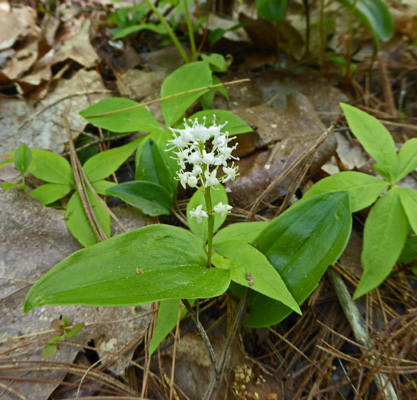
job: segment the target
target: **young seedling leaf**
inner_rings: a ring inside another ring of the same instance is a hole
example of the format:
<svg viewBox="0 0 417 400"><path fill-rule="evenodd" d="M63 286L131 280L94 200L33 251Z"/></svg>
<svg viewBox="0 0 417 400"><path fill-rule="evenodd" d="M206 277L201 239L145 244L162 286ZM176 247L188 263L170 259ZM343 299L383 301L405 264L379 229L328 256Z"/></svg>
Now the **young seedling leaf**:
<svg viewBox="0 0 417 400"><path fill-rule="evenodd" d="M169 299L188 298L209 298L223 294L230 284L230 271L224 269L206 268L207 258L203 242L184 229L166 225L151 225L109 239L79 251L64 260L50 270L32 287L26 298L24 311L27 312L34 308L45 304L58 305L115 306L130 306Z"/></svg>
<svg viewBox="0 0 417 400"><path fill-rule="evenodd" d="M387 187L388 183L372 176L363 173L351 171L346 171L324 178L319 181L309 190L305 193L302 199L304 201L320 194L335 191L346 191L348 194L350 199L351 213L356 212L373 204L380 195Z"/></svg>
<svg viewBox="0 0 417 400"><path fill-rule="evenodd" d="M162 35L167 33L165 27L161 24L143 23L144 24L129 26L119 31L118 33L113 36L112 40L118 40L124 38L130 34L144 30L148 30Z"/></svg>
<svg viewBox="0 0 417 400"><path fill-rule="evenodd" d="M297 203L273 221L253 242L278 272L290 292L298 304L302 304L307 297L314 291L328 266L334 264L345 248L351 231L351 216L349 206L349 198L346 192L339 191L319 195L299 204ZM264 327L279 323L293 311L281 303L257 293L251 293L248 306L252 309L243 324L249 327Z"/></svg>
<svg viewBox="0 0 417 400"><path fill-rule="evenodd" d="M170 209L173 204L173 199L169 192L162 186L153 182L139 181L133 181L127 182L112 187L107 190L107 194L110 195L119 197L127 203L138 209L144 213L151 216L168 215L170 214Z"/></svg>
<svg viewBox="0 0 417 400"><path fill-rule="evenodd" d="M78 333L84 328L84 323L79 323L81 324L76 324L76 325L71 328L73 329L67 330L64 333L64 335L66 339L70 339L76 335Z"/></svg>
<svg viewBox="0 0 417 400"><path fill-rule="evenodd" d="M395 171L395 177L394 181L397 182L401 180L417 168L417 138L412 138L405 142L402 146L399 152L398 157L398 163L397 167Z"/></svg>
<svg viewBox="0 0 417 400"><path fill-rule="evenodd" d="M406 188L399 188L400 192L400 197L402 205L407 217L410 224L415 234L417 234L417 191L412 189Z"/></svg>
<svg viewBox="0 0 417 400"><path fill-rule="evenodd" d="M97 243L97 238L84 210L79 194L76 191L71 197L68 203L65 214L66 224L73 236L85 247ZM89 199L91 203L97 220L107 237L110 237L110 217L105 209L91 192L92 191L88 190Z"/></svg>
<svg viewBox="0 0 417 400"><path fill-rule="evenodd" d="M279 302L300 314L301 311L296 301L288 290L285 284L276 270L269 262L265 256L251 245L234 240L227 240L225 241L217 242L215 246L217 257L213 257L213 264L220 267L224 262L228 263L228 268L230 268L231 280L243 286L251 289Z"/></svg>
<svg viewBox="0 0 417 400"><path fill-rule="evenodd" d="M214 244L215 243L226 240L234 240L238 241L242 243L252 243L255 238L272 222L269 221L264 221L260 222L245 222L233 224L226 227L217 232L213 239Z"/></svg>
<svg viewBox="0 0 417 400"><path fill-rule="evenodd" d="M189 118L193 121L196 117L201 125L204 121L205 116L207 121L206 124L208 125L212 123L214 115L216 118L216 122L219 126L227 122L227 124L224 129L224 131L228 131L230 136L232 136L249 132L252 132L253 130L248 124L239 117L229 111L225 110L205 110L195 113Z"/></svg>
<svg viewBox="0 0 417 400"><path fill-rule="evenodd" d="M64 197L73 189L71 185L67 184L48 183L38 187L30 192L31 196L39 200L42 204L47 205L56 201Z"/></svg>
<svg viewBox="0 0 417 400"><path fill-rule="evenodd" d="M30 165L32 158L31 150L24 144L22 144L16 151L14 155L14 163L16 167L21 174L24 174L28 169Z"/></svg>
<svg viewBox="0 0 417 400"><path fill-rule="evenodd" d="M162 85L161 94L162 98L199 88L203 88L212 85L212 75L208 63L204 62L194 62L180 67L166 78ZM209 90L205 89L203 90L164 100L161 103L162 113L167 126L173 126L177 121L181 119L188 108L201 96Z"/></svg>
<svg viewBox="0 0 417 400"><path fill-rule="evenodd" d="M28 169L28 171L37 178L50 183L67 184L75 188L73 173L70 163L63 157L52 152L44 150L35 150L31 150L32 157L32 161Z"/></svg>
<svg viewBox="0 0 417 400"><path fill-rule="evenodd" d="M100 153L87 160L83 167L83 169L87 176L90 182L98 181L106 178L118 169L132 154L135 151L142 139L143 138L139 138L123 146L118 147Z"/></svg>
<svg viewBox="0 0 417 400"><path fill-rule="evenodd" d="M394 187L385 195L378 200L371 210L365 222L364 235L364 244L361 257L361 261L364 271L358 286L354 294L354 299L358 298L379 286L390 273L401 253L405 243L408 231L408 221L401 204L400 197L399 188Z"/></svg>
<svg viewBox="0 0 417 400"><path fill-rule="evenodd" d="M187 218L191 231L198 237L206 241L207 239L207 218L202 218L202 223L198 223L197 219L190 216L190 211L196 209L199 205L203 205L202 210L207 211L204 195L199 189L193 195L190 200L187 206ZM228 198L225 190L222 184L211 188L211 192L212 202L213 207L220 202L224 204L228 204ZM224 222L226 220L226 216L222 217L220 214L216 213L214 215L214 228L213 232L216 232Z"/></svg>
<svg viewBox="0 0 417 400"><path fill-rule="evenodd" d="M368 153L377 161L376 169L385 179L392 180L396 169L398 160L395 143L389 131L374 117L365 112L347 104L340 103L345 115L350 128L353 133L357 138Z"/></svg>
<svg viewBox="0 0 417 400"><path fill-rule="evenodd" d="M102 100L96 104L80 112L80 115L93 124L97 126L117 133L136 132L150 132L162 129L160 124L146 107L139 107L131 109L133 107L139 106L139 103L129 99L123 98L117 98L115 97ZM114 113L115 110L119 112ZM105 114L100 116L100 114Z"/></svg>

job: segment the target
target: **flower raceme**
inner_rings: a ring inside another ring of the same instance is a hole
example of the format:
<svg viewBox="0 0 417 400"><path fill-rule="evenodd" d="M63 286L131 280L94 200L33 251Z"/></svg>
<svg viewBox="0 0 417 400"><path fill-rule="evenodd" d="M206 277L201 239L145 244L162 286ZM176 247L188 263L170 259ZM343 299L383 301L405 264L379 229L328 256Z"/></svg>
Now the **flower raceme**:
<svg viewBox="0 0 417 400"><path fill-rule="evenodd" d="M238 167L233 164L228 167L227 160L238 160L237 157L232 156L232 152L238 145L229 146L229 143L236 137L230 137L228 132L221 132L227 123L220 125L216 125L214 117L212 126L205 127L205 116L203 124L199 124L198 120L189 120L190 126L184 118L184 129L176 129L170 128L173 134L174 138L168 141L168 147L167 151L174 150L175 158L181 168L177 173L177 178L185 189L187 185L193 189L200 185L204 188L210 188L229 181L233 181L238 174ZM197 222L201 223L203 218L208 218L207 214L200 206L190 212L191 217L197 218ZM231 206L225 204L220 203L213 207L213 211L224 216L230 212Z"/></svg>

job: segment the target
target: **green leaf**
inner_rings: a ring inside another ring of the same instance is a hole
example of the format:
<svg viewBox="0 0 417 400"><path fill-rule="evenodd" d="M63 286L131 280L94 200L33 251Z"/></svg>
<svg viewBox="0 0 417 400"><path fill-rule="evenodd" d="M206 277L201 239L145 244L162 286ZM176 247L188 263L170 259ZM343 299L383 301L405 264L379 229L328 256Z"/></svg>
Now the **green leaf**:
<svg viewBox="0 0 417 400"><path fill-rule="evenodd" d="M276 20L280 23L282 23L284 19L287 6L287 0L256 0L256 4L257 10L259 17L271 22L271 21Z"/></svg>
<svg viewBox="0 0 417 400"><path fill-rule="evenodd" d="M400 195L401 203L411 226L415 233L417 234L417 191L412 189L402 187L397 189L400 190Z"/></svg>
<svg viewBox="0 0 417 400"><path fill-rule="evenodd" d="M202 60L210 64L212 70L216 72L226 72L228 68L228 64L225 59L223 55L216 53L211 53L210 55L202 54L201 55Z"/></svg>
<svg viewBox="0 0 417 400"><path fill-rule="evenodd" d="M58 305L115 306L130 306L169 299L188 298L209 298L223 294L230 284L230 271L216 268L206 269L207 257L203 242L184 229L166 225L151 225L115 237L79 251L64 260L47 272L31 289L26 298L24 311L27 312L34 308L45 304Z"/></svg>
<svg viewBox="0 0 417 400"><path fill-rule="evenodd" d="M46 182L62 184L69 184L70 186L75 188L75 184L73 176L73 172L70 163L63 157L52 152L44 150L38 150L31 150L32 160L28 170L34 176Z"/></svg>
<svg viewBox="0 0 417 400"><path fill-rule="evenodd" d="M87 160L83 167L83 169L87 176L90 182L98 181L106 178L118 169L129 157L137 148L142 138L139 138L123 146L118 147L100 153Z"/></svg>
<svg viewBox="0 0 417 400"><path fill-rule="evenodd" d="M374 117L348 104L340 103L340 105L343 110L350 128L353 133L357 138L365 149L378 163L374 167L385 179L392 180L398 161L395 143L389 131Z"/></svg>
<svg viewBox="0 0 417 400"><path fill-rule="evenodd" d="M363 246L361 261L364 271L358 286L352 298L356 299L379 286L391 272L403 249L406 239L408 231L408 225L407 218L401 205L399 188L394 187L385 195L378 200L371 210L365 222Z"/></svg>
<svg viewBox="0 0 417 400"><path fill-rule="evenodd" d="M189 225L191 231L198 237L205 241L207 240L208 218L203 218L202 224L197 222L196 218L191 218L190 213L191 210L196 209L199 205L203 205L202 210L207 211L204 195L201 190L197 190L193 195L190 200L187 206L187 218ZM224 204L228 204L228 198L224 188L222 184L211 188L211 193L212 203L213 207L220 202ZM214 228L213 233L217 231L224 222L226 220L227 216L222 217L220 214L216 213L214 215Z"/></svg>
<svg viewBox="0 0 417 400"><path fill-rule="evenodd" d="M392 15L391 15L387 6L382 0L357 0L355 13L361 21L372 33L377 40L387 41L390 40L394 33L394 23ZM354 0L336 0L350 10L354 4Z"/></svg>
<svg viewBox="0 0 417 400"><path fill-rule="evenodd" d="M417 168L417 138L412 138L404 143L401 148L398 155L398 163L397 167L395 171L395 176L394 181L397 182L401 180Z"/></svg>
<svg viewBox="0 0 417 400"><path fill-rule="evenodd" d="M213 264L219 267L227 265L231 273L231 280L243 286L251 289L282 303L301 315L301 310L278 273L263 254L249 244L239 242L235 240L227 240L216 243L215 248L216 252L213 257Z"/></svg>
<svg viewBox="0 0 417 400"><path fill-rule="evenodd" d="M162 84L161 93L161 97L165 97L188 91L199 88L203 88L212 85L212 75L208 63L204 62L194 62L182 66L167 77ZM171 126L182 118L187 109L201 96L209 90L207 89L164 100L161 103L162 113L167 126Z"/></svg>
<svg viewBox="0 0 417 400"><path fill-rule="evenodd" d="M56 352L58 347L57 346L58 343L62 342L62 336L55 336L49 340L47 345L44 347L43 354L43 359L46 360L53 356Z"/></svg>
<svg viewBox="0 0 417 400"><path fill-rule="evenodd" d="M66 196L72 189L71 185L67 184L48 183L40 186L30 192L31 196L39 200L42 204L47 205L56 201Z"/></svg>
<svg viewBox="0 0 417 400"><path fill-rule="evenodd" d="M413 262L413 261L417 259L417 236L410 236L412 237L407 237L407 239L405 245L401 254L398 260L398 261L403 263L405 264L409 264Z"/></svg>
<svg viewBox="0 0 417 400"><path fill-rule="evenodd" d="M66 224L73 236L85 247L97 243L97 239L92 228L85 212L78 192L75 192L71 197L68 203L65 214ZM88 194L97 220L107 237L110 237L110 217L105 209L91 192L89 189Z"/></svg>
<svg viewBox="0 0 417 400"><path fill-rule="evenodd" d="M231 137L232 136L249 132L252 132L253 130L249 125L240 118L234 114L229 111L223 110L204 110L198 112L194 114L189 118L193 120L197 118L200 124L204 122L204 117L206 117L206 123L208 127L212 124L214 116L216 117L216 121L217 125L221 125L227 122L227 125L223 129L224 131L228 131Z"/></svg>
<svg viewBox="0 0 417 400"><path fill-rule="evenodd" d="M298 304L302 304L305 300L315 289L328 266L334 264L343 251L350 235L351 225L351 216L349 208L349 198L346 192L332 192L320 195L301 203L297 203L273 221L253 242L275 268ZM284 305L258 293L252 293L247 306L251 307L251 311L245 320L244 325L250 327L264 327L279 323L293 311Z"/></svg>
<svg viewBox="0 0 417 400"><path fill-rule="evenodd" d="M21 174L24 174L28 169L32 160L32 156L31 151L25 144L22 144L16 151L14 155L14 164Z"/></svg>
<svg viewBox="0 0 417 400"><path fill-rule="evenodd" d="M170 214L170 209L173 204L173 199L168 191L162 186L152 182L140 181L130 181L132 182L127 182L114 186L106 191L108 195L110 195L119 197L127 203L138 209L144 213L151 216L168 215Z"/></svg>
<svg viewBox="0 0 417 400"><path fill-rule="evenodd" d="M0 163L0 167L4 165L6 165L14 161L11 157L10 159L7 159L1 162Z"/></svg>
<svg viewBox="0 0 417 400"><path fill-rule="evenodd" d="M325 178L316 183L312 188L305 193L302 200L307 200L317 195L333 191L346 191L350 197L351 213L356 212L369 206L374 203L379 196L385 189L388 185L388 183L372 176L363 173L351 171L345 171Z"/></svg>
<svg viewBox="0 0 417 400"><path fill-rule="evenodd" d="M19 184L9 183L7 182L2 184L2 190L7 190L13 188L17 188L21 190L26 190L27 186L28 185L23 184Z"/></svg>
<svg viewBox="0 0 417 400"><path fill-rule="evenodd" d="M165 28L162 24L158 24L158 25L150 23L143 23L143 24L131 26L125 28L120 31L112 37L112 40L116 40L124 38L129 35L135 32L138 32L144 30L148 30L154 32L158 34L166 34L167 32Z"/></svg>
<svg viewBox="0 0 417 400"><path fill-rule="evenodd" d="M180 303L181 299L170 299L161 301L159 306L157 320L156 324L151 341L149 347L149 354L153 354L153 352L157 349L159 345L167 336L177 324L178 315ZM187 313L187 310L184 305L182 305L180 318L182 319Z"/></svg>
<svg viewBox="0 0 417 400"><path fill-rule="evenodd" d="M145 181L152 182L164 187L171 195L175 194L177 188L178 182L174 177L169 167L165 161L164 156L155 141L151 139L148 139L141 148L138 157L136 157L136 166L135 179L139 181Z"/></svg>
<svg viewBox="0 0 417 400"><path fill-rule="evenodd" d="M73 328L69 330L65 330L64 334L66 339L70 339L76 335L78 333L84 328L84 323L79 323L81 324L76 324L76 325L72 327Z"/></svg>
<svg viewBox="0 0 417 400"><path fill-rule="evenodd" d="M154 130L160 130L161 126L146 107L140 107L128 110L132 107L139 106L139 103L129 99L123 98L111 98L102 100L96 104L80 112L80 115L93 124L97 126L117 133L134 132L138 131L143 132L150 132ZM108 115L96 116L94 115L110 113ZM112 112L120 110L120 112L114 113Z"/></svg>
<svg viewBox="0 0 417 400"><path fill-rule="evenodd" d="M93 187L97 194L103 195L107 195L107 190L116 185L117 185L115 182L103 180L98 181L94 182L91 183Z"/></svg>
<svg viewBox="0 0 417 400"><path fill-rule="evenodd" d="M215 243L226 240L234 240L238 241L242 243L252 243L254 239L258 237L261 232L270 224L270 221L263 221L261 222L245 222L233 224L226 227L222 229L215 235L213 239L213 243Z"/></svg>

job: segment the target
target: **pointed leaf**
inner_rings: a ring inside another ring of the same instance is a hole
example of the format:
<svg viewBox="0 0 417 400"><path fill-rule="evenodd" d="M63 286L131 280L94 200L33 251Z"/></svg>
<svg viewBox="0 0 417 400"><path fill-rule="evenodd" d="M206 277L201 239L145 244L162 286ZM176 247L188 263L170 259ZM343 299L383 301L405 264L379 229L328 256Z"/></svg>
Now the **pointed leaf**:
<svg viewBox="0 0 417 400"><path fill-rule="evenodd" d="M14 162L17 169L23 174L27 171L30 165L32 159L31 150L24 144L22 144L16 151L14 155Z"/></svg>
<svg viewBox="0 0 417 400"><path fill-rule="evenodd" d="M278 273L263 254L249 244L239 242L235 240L228 240L217 242L215 246L216 256L213 256L213 265L220 267L226 267L230 268L231 280L237 283L260 293L285 305L301 315L301 310Z"/></svg>
<svg viewBox="0 0 417 400"><path fill-rule="evenodd" d="M106 178L118 169L132 154L138 146L142 138L139 138L125 145L102 152L92 157L85 162L83 169L87 176L90 182L98 181Z"/></svg>
<svg viewBox="0 0 417 400"><path fill-rule="evenodd" d="M263 221L261 222L245 222L233 224L226 227L220 230L214 237L213 242L216 243L220 241L227 240L234 240L238 241L242 243L252 243L255 238L272 222L268 221Z"/></svg>
<svg viewBox="0 0 417 400"><path fill-rule="evenodd" d="M46 182L62 184L68 184L75 188L75 184L73 176L73 172L70 163L63 157L52 152L44 150L38 150L31 150L32 160L28 170L34 176Z"/></svg>
<svg viewBox="0 0 417 400"><path fill-rule="evenodd" d="M34 308L45 304L58 305L115 306L130 306L167 299L186 298L208 298L220 295L227 289L230 283L230 271L216 268L206 269L207 256L202 241L184 229L166 225L151 225L109 239L75 253L54 267L32 287L26 298L24 311L27 312Z"/></svg>
<svg viewBox="0 0 417 400"><path fill-rule="evenodd" d="M84 323L80 323L72 327L72 329L68 330L67 329L64 333L66 339L70 339L76 335L78 333L84 328Z"/></svg>
<svg viewBox="0 0 417 400"><path fill-rule="evenodd" d="M328 266L334 264L343 251L350 235L351 225L351 217L349 207L349 198L346 192L333 192L320 195L301 203L297 203L273 221L253 242L278 272L295 300L300 304L314 291ZM244 325L250 327L261 327L273 325L281 321L291 313L291 309L267 297L254 292L249 299L250 313L244 321Z"/></svg>
<svg viewBox="0 0 417 400"><path fill-rule="evenodd" d="M93 187L97 194L103 195L107 195L106 191L112 187L117 185L115 182L103 180L98 180L100 181L93 182L91 183Z"/></svg>
<svg viewBox="0 0 417 400"><path fill-rule="evenodd" d="M412 138L403 144L399 152L398 157L398 164L395 173L395 183L401 180L417 168L417 138Z"/></svg>
<svg viewBox="0 0 417 400"><path fill-rule="evenodd" d="M166 97L199 88L203 88L212 85L212 75L208 63L200 61L191 63L184 65L176 70L166 78L162 85L161 92L161 97ZM161 102L162 113L167 127L171 126L182 118L189 107L201 96L209 90L207 89L202 90L165 100Z"/></svg>
<svg viewBox="0 0 417 400"><path fill-rule="evenodd" d="M395 143L389 131L374 117L359 109L344 103L340 103L345 115L350 128L353 133L357 138L365 149L378 163L378 171L381 175L389 180L393 178L394 172L398 161Z"/></svg>
<svg viewBox="0 0 417 400"><path fill-rule="evenodd" d="M170 209L173 204L173 199L166 189L160 185L152 182L140 181L133 181L127 182L112 187L107 190L107 194L110 195L119 197L127 203L138 209L144 213L151 216L168 215L170 214Z"/></svg>
<svg viewBox="0 0 417 400"><path fill-rule="evenodd" d="M198 237L206 241L207 239L207 230L208 218L203 218L202 223L198 223L196 218L191 218L190 213L191 210L196 209L199 205L203 205L202 210L207 211L204 195L200 190L197 190L191 198L187 206L187 218L191 231ZM213 207L220 202L224 204L228 204L228 198L224 188L222 184L211 188L211 193L212 203ZM222 217L220 214L216 213L214 215L214 228L213 232L216 232L224 222L226 220L227 216Z"/></svg>
<svg viewBox="0 0 417 400"><path fill-rule="evenodd" d="M102 100L96 104L80 112L80 115L93 124L97 126L117 133L136 132L152 132L150 131L161 129L161 126L146 107L141 107L130 109L132 107L139 106L139 103L126 98L117 98L116 97ZM112 112L120 110L117 114ZM106 114L108 115L97 116L100 114Z"/></svg>
<svg viewBox="0 0 417 400"><path fill-rule="evenodd" d="M309 190L305 193L302 199L304 201L323 193L342 190L347 192L350 198L351 212L356 212L369 206L376 201L379 196L385 189L388 185L388 183L372 176L363 173L351 171L344 171L322 179L318 182Z"/></svg>
<svg viewBox="0 0 417 400"><path fill-rule="evenodd" d="M13 188L17 188L21 190L26 190L27 186L28 185L23 184L19 184L9 183L6 182L2 184L2 190L7 190Z"/></svg>
<svg viewBox="0 0 417 400"><path fill-rule="evenodd" d="M402 205L407 217L410 224L415 234L417 234L417 191L412 189L406 188L399 188L400 192L400 197Z"/></svg>
<svg viewBox="0 0 417 400"><path fill-rule="evenodd" d="M63 184L49 183L40 186L30 192L31 196L39 200L42 204L47 205L56 201L66 196L73 188L68 184Z"/></svg>
<svg viewBox="0 0 417 400"><path fill-rule="evenodd" d="M71 197L68 203L65 214L66 224L73 236L85 247L97 243L97 239L92 228L85 212L78 192L75 192ZM88 189L89 198L93 208L94 213L99 223L107 237L110 237L110 217L106 210Z"/></svg>
<svg viewBox="0 0 417 400"><path fill-rule="evenodd" d="M365 222L364 235L364 244L361 257L361 261L364 271L358 286L354 294L354 299L356 299L380 285L390 273L401 253L407 237L408 229L408 221L401 204L400 197L399 188L394 187L385 195L378 200L371 210Z"/></svg>

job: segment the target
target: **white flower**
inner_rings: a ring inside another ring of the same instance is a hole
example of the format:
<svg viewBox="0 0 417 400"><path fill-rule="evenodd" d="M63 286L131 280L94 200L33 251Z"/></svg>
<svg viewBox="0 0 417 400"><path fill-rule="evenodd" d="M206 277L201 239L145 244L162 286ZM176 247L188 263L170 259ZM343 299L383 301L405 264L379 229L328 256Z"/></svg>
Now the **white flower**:
<svg viewBox="0 0 417 400"><path fill-rule="evenodd" d="M210 172L206 170L205 173L206 182L205 183L205 187L209 187L218 185L219 183L219 181L216 176L217 172L217 169L214 169L210 174Z"/></svg>
<svg viewBox="0 0 417 400"><path fill-rule="evenodd" d="M215 157L213 152L209 153L206 152L206 150L203 150L202 158L202 162L207 165L213 165L215 161Z"/></svg>
<svg viewBox="0 0 417 400"><path fill-rule="evenodd" d="M188 186L190 186L192 188L196 187L198 183L198 180L196 176L192 175L191 174L188 178L187 182Z"/></svg>
<svg viewBox="0 0 417 400"><path fill-rule="evenodd" d="M196 209L194 209L189 212L191 217L194 218L196 218L198 223L202 223L202 218L208 218L208 217L207 213L203 210L202 209L202 205L198 205Z"/></svg>
<svg viewBox="0 0 417 400"><path fill-rule="evenodd" d="M230 211L232 208L233 207L227 204L222 204L224 203L220 202L215 206L214 207L214 211L219 214L223 217L227 215Z"/></svg>
<svg viewBox="0 0 417 400"><path fill-rule="evenodd" d="M233 167L223 167L223 170L226 175L226 178L223 178L222 182L224 183L230 180L233 181L237 175L238 167L234 167L234 165L231 166Z"/></svg>
<svg viewBox="0 0 417 400"><path fill-rule="evenodd" d="M186 188L186 184L190 175L192 175L188 172L184 172L183 170L177 171L178 179L183 187L185 190Z"/></svg>
<svg viewBox="0 0 417 400"><path fill-rule="evenodd" d="M201 163L202 159L201 155L199 151L196 151L192 153L188 156L188 162L191 164L195 165Z"/></svg>

